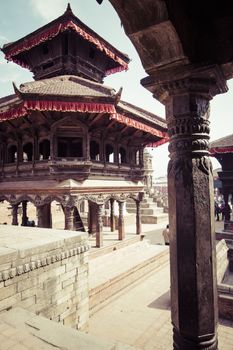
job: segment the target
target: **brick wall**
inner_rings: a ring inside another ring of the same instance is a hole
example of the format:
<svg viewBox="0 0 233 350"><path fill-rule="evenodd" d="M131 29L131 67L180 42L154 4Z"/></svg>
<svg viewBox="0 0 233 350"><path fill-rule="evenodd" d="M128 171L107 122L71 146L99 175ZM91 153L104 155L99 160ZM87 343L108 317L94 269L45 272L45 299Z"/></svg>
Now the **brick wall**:
<svg viewBox="0 0 233 350"><path fill-rule="evenodd" d="M25 309L46 317L52 320L80 329L86 326L89 316L88 271L88 247L86 234L68 231L22 227L2 226L0 228L0 313L15 306L19 306Z"/></svg>

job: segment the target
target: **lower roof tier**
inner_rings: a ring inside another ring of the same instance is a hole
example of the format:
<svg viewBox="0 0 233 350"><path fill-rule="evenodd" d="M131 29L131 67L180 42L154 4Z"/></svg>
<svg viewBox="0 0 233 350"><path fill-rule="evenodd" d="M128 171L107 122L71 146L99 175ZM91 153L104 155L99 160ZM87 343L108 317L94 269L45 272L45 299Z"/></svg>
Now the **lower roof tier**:
<svg viewBox="0 0 233 350"><path fill-rule="evenodd" d="M44 124L47 129L52 130L57 123L68 116L72 119L79 121L90 131L93 132L103 128L106 134L115 133L115 136L123 133L124 138L135 138L143 145L150 144L157 145L168 141L166 122L163 119L153 114L131 104L120 100L121 92L116 93L114 89L105 86L76 76L61 76L53 78L22 84L18 90L15 86L15 94L4 98L0 99L0 132L7 133L10 125L13 129L17 129L17 133L23 133L26 128L33 130L41 131Z"/></svg>

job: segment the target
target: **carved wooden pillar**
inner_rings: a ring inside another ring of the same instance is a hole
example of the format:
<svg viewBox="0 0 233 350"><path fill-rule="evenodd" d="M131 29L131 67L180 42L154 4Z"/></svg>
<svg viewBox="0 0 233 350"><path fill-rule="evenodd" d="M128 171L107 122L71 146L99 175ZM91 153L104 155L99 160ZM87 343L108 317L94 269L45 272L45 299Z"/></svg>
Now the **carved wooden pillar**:
<svg viewBox="0 0 233 350"><path fill-rule="evenodd" d="M139 234L140 235L142 231L141 218L141 201L138 201L137 199L136 204L136 234Z"/></svg>
<svg viewBox="0 0 233 350"><path fill-rule="evenodd" d="M65 207L64 209L65 217L65 229L68 230L75 230L74 223L74 208L69 207Z"/></svg>
<svg viewBox="0 0 233 350"><path fill-rule="evenodd" d="M18 204L14 204L13 206L12 204L12 225L18 225Z"/></svg>
<svg viewBox="0 0 233 350"><path fill-rule="evenodd" d="M37 133L35 132L33 140L33 151L34 149L33 156L33 161L36 162L34 161L39 160L39 142Z"/></svg>
<svg viewBox="0 0 233 350"><path fill-rule="evenodd" d="M22 142L22 138L18 136L17 143L17 163L19 163L23 162L23 149Z"/></svg>
<svg viewBox="0 0 233 350"><path fill-rule="evenodd" d="M27 216L27 201L22 201L22 222L21 226L27 226L28 217Z"/></svg>
<svg viewBox="0 0 233 350"><path fill-rule="evenodd" d="M37 224L38 227L42 228L44 227L43 216L44 212L43 214L43 206L39 205L41 206L37 205L39 206L36 206L37 214L38 223Z"/></svg>
<svg viewBox="0 0 233 350"><path fill-rule="evenodd" d="M100 161L106 163L106 158L105 149L104 134L105 133L101 133L100 146Z"/></svg>
<svg viewBox="0 0 233 350"><path fill-rule="evenodd" d="M55 157L56 155L57 157L57 140L55 136L55 132L53 131L51 131L50 138L50 158L52 161Z"/></svg>
<svg viewBox="0 0 233 350"><path fill-rule="evenodd" d="M139 151L139 163L140 167L143 167L143 148L140 148Z"/></svg>
<svg viewBox="0 0 233 350"><path fill-rule="evenodd" d="M86 139L86 152L83 153L86 155L86 160L90 160L90 134L87 130Z"/></svg>
<svg viewBox="0 0 233 350"><path fill-rule="evenodd" d="M125 236L125 232L124 219L124 214L123 216L124 203L126 202L118 201L119 207L119 211L118 228L118 239L120 240L124 240Z"/></svg>
<svg viewBox="0 0 233 350"><path fill-rule="evenodd" d="M114 199L111 198L110 201L110 222L111 232L114 232L115 230L115 220L114 205L114 201L115 203Z"/></svg>
<svg viewBox="0 0 233 350"><path fill-rule="evenodd" d="M102 247L103 245L103 222L102 218L103 212L103 204L98 204L97 207L97 217L96 234L96 247Z"/></svg>
<svg viewBox="0 0 233 350"><path fill-rule="evenodd" d="M174 328L174 349L191 350L198 349L213 350L218 348L216 331L218 310L217 303L216 272L213 185L212 167L209 157L208 147L209 135L209 101L215 94L226 91L226 86L219 70L212 67L208 69L187 72L182 77L181 73L160 76L160 83L155 86L155 95L166 105L166 117L170 139L169 149L170 153L170 160L168 168L169 217L170 227L170 257L171 279L171 303L172 321ZM173 82L167 78L172 76Z"/></svg>

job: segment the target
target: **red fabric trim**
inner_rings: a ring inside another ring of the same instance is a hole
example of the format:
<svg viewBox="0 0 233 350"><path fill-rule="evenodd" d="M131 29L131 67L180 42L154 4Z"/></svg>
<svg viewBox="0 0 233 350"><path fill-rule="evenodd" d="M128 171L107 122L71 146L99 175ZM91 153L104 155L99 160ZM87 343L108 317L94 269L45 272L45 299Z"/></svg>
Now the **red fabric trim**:
<svg viewBox="0 0 233 350"><path fill-rule="evenodd" d="M0 112L0 121L2 121L14 119L18 118L27 114L28 113L23 104L22 104L15 108L13 108L5 112Z"/></svg>
<svg viewBox="0 0 233 350"><path fill-rule="evenodd" d="M214 148L212 148L209 150L210 154L214 156L214 154L229 153L233 153L233 146L228 147Z"/></svg>
<svg viewBox="0 0 233 350"><path fill-rule="evenodd" d="M168 136L167 138L165 138L156 142L151 143L145 146L151 148L155 148L159 146L168 142L169 140Z"/></svg>
<svg viewBox="0 0 233 350"><path fill-rule="evenodd" d="M81 102L75 102L53 101L40 101L37 100L33 101L26 101L17 108L13 108L8 111L0 113L0 121L8 120L17 118L25 115L29 113L29 110L44 110L51 111L72 112L78 112L101 113L109 113L107 114L115 113L115 109L114 105L108 104L89 103Z"/></svg>
<svg viewBox="0 0 233 350"><path fill-rule="evenodd" d="M107 75L123 70L128 70L128 64L123 60L115 54L103 43L98 39L89 34L82 29L70 20L56 25L55 25L49 29L39 34L33 38L27 40L17 45L8 52L5 57L8 61L12 61L11 60L25 68L29 68L29 66L17 59L13 57L24 51L29 50L34 47L44 42L53 38L59 34L59 33L64 31L70 28L73 30L85 39L94 44L100 51L104 51L105 54L119 64L122 67L118 67L106 71Z"/></svg>
<svg viewBox="0 0 233 350"><path fill-rule="evenodd" d="M74 112L81 112L100 113L104 112L105 113L113 113L115 112L115 108L113 105L109 104L88 103L84 102L75 102L53 101L49 101L34 100L32 101L25 101L24 105L27 109L32 110L39 110L58 111L67 112L65 111Z"/></svg>
<svg viewBox="0 0 233 350"><path fill-rule="evenodd" d="M111 114L110 119L114 119L118 121L120 123L133 127L137 129L142 130L151 134L162 138L166 138L167 136L167 134L156 129L148 126L140 122L134 120L130 118L117 113L113 113L115 114Z"/></svg>

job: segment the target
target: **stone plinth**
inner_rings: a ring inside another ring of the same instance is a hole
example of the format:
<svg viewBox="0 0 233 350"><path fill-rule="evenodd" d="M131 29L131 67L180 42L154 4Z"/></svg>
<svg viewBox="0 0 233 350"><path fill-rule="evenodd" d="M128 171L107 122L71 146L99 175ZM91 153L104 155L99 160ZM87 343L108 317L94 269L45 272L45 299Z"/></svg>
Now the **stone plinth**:
<svg viewBox="0 0 233 350"><path fill-rule="evenodd" d="M8 309L12 307L18 306L48 318L79 329L87 325L89 315L88 278L88 246L86 234L69 231L24 227L0 226L0 312Z"/></svg>

